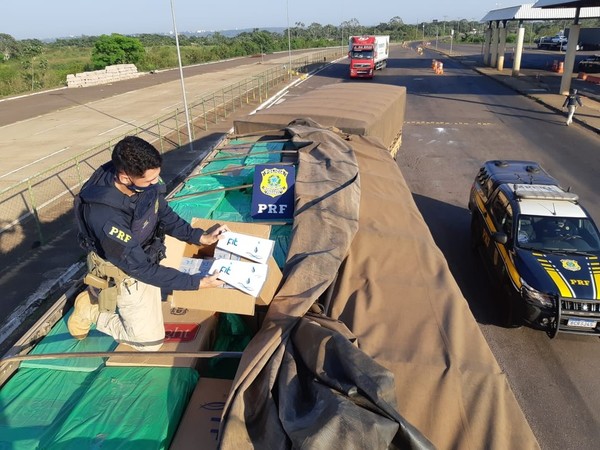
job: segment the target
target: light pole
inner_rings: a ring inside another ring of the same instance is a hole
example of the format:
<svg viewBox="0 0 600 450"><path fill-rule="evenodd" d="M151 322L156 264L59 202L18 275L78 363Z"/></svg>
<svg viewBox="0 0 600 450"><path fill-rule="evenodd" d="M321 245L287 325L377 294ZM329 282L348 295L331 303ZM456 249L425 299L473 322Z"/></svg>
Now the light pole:
<svg viewBox="0 0 600 450"><path fill-rule="evenodd" d="M34 89L34 56L32 56L31 63L31 69L32 73L31 82L31 91L35 90Z"/></svg>
<svg viewBox="0 0 600 450"><path fill-rule="evenodd" d="M174 32L175 33L176 45L180 75L181 87L187 125L187 128L189 139L190 150L194 151L193 150L193 140L191 131L191 127L186 95L183 73L182 65L178 35L176 24L174 9L174 0L170 0L171 10Z"/></svg>
<svg viewBox="0 0 600 450"><path fill-rule="evenodd" d="M423 35L423 41L422 43L424 47L425 45L425 25L424 21L422 25Z"/></svg>
<svg viewBox="0 0 600 450"><path fill-rule="evenodd" d="M289 22L289 0L286 0L286 13L287 19L288 39L288 48L289 64L289 68L290 78L291 76L292 67L291 50L291 38Z"/></svg>

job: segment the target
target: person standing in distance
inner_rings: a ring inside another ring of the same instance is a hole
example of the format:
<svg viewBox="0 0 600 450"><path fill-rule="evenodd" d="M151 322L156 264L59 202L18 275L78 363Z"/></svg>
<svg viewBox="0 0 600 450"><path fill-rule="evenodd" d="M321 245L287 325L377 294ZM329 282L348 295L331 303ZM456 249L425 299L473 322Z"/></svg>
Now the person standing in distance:
<svg viewBox="0 0 600 450"><path fill-rule="evenodd" d="M580 97L577 92L577 89L572 88L566 98L563 104L563 108L567 107L568 111L568 115L566 123L568 127L572 122L572 121L577 105L583 106Z"/></svg>
<svg viewBox="0 0 600 450"><path fill-rule="evenodd" d="M125 343L140 351L154 351L161 348L165 335L161 304L161 290L191 290L223 286L216 274L202 278L199 274L192 275L159 265L165 250L163 242L165 233L188 243L211 245L221 238L221 234L229 230L226 225L220 226L208 233L189 224L172 210L165 199L166 187L160 178L162 157L153 145L136 136L127 136L116 144L112 153L111 161L98 168L84 185L75 200L74 208L79 230L78 241L87 254L88 274L84 280L90 287L76 298L73 312L67 322L70 334L78 339L84 339L95 322L97 330L113 337L117 342Z"/></svg>

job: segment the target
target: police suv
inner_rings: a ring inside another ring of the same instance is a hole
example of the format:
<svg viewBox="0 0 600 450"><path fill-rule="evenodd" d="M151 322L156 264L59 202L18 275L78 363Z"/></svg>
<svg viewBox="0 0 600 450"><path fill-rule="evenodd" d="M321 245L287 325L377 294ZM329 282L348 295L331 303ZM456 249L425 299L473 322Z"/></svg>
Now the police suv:
<svg viewBox="0 0 600 450"><path fill-rule="evenodd" d="M505 326L517 326L523 323L537 329L545 330L550 337L554 337L559 331L581 334L600 335L600 236L598 229L585 209L579 204L577 195L565 189L537 163L528 161L487 161L480 169L470 191L469 208L472 215L471 228L471 245L483 258L502 302L502 320Z"/></svg>

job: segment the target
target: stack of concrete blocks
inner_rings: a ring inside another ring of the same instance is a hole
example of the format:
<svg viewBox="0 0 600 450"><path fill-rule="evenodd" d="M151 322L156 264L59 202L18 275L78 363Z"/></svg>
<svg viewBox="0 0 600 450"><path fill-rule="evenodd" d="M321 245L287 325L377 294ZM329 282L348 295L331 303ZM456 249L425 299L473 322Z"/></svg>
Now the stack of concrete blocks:
<svg viewBox="0 0 600 450"><path fill-rule="evenodd" d="M134 64L119 64L108 66L102 70L93 71L67 75L67 85L69 88L74 87L83 87L107 84L118 81L135 78L141 75Z"/></svg>

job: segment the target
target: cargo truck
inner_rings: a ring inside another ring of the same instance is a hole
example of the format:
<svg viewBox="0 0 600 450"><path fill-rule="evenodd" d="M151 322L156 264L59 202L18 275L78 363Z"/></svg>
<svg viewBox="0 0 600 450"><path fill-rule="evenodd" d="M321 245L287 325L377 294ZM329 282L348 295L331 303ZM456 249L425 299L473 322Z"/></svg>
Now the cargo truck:
<svg viewBox="0 0 600 450"><path fill-rule="evenodd" d="M368 36L350 36L349 41L349 48L348 55L350 59L350 67L349 72L351 78L373 78L375 71L386 67L389 54L389 35L370 35Z"/></svg>
<svg viewBox="0 0 600 450"><path fill-rule="evenodd" d="M132 353L118 349L113 339L96 331L81 342L70 337L64 325L72 300L63 299L0 360L0 447L15 450L38 448L168 449L325 448L335 439L335 448L409 448L423 450L435 448L537 449L535 438L425 222L393 156L398 149L404 121L407 88L382 84L341 83L326 86L234 121L234 128L167 198L172 207L185 219L238 223L240 227L270 227L270 239L277 241L273 254L284 275L269 306L256 304L256 314L244 314L253 336L236 358L233 374L213 362L236 350L230 346L237 336L222 336L221 318L235 315L204 310L198 302L208 295L197 295L198 305L182 306L174 295L163 303L165 324L197 324L194 341L175 340L159 352ZM272 220L259 225L251 220L253 185L258 165L275 164L288 171L295 167L294 213L291 223ZM173 247L167 246L167 261Z"/></svg>

